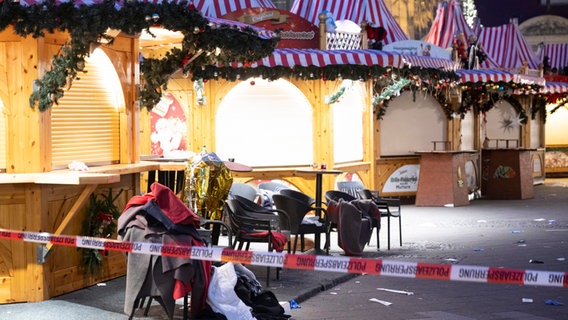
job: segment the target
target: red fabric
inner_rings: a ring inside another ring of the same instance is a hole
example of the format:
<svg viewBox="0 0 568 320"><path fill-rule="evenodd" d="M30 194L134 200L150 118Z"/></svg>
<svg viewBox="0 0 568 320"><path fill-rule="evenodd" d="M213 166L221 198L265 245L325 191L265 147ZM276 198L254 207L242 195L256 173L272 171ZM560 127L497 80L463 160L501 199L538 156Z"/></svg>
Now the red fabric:
<svg viewBox="0 0 568 320"><path fill-rule="evenodd" d="M272 247L275 251L280 252L284 251L284 246L286 245L288 241L287 237L283 234L278 232L272 232ZM268 231L264 231L264 232L251 233L247 233L248 236L259 237L259 238L268 236Z"/></svg>
<svg viewBox="0 0 568 320"><path fill-rule="evenodd" d="M159 183L156 182L151 185L151 192L140 196L133 196L128 202L125 208L125 210L132 206L141 205L145 204L149 201L156 201L159 207L172 222L176 224L193 225L196 229L200 229L200 218L193 212L175 195L171 189Z"/></svg>

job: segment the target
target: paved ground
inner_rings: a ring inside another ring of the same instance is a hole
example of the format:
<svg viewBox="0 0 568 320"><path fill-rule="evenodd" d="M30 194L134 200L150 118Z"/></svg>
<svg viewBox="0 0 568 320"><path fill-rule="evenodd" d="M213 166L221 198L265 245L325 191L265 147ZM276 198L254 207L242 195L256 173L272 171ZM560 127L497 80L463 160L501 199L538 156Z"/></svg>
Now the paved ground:
<svg viewBox="0 0 568 320"><path fill-rule="evenodd" d="M377 257L387 260L457 264L568 272L568 179L547 179L545 185L536 186L534 199L505 201L491 200L475 200L468 206L452 208L440 207L416 207L408 204L403 207L403 247L396 245L398 233L394 227L392 251L386 251L386 223L383 224L381 241L382 247L378 253L374 238L365 251L365 257ZM329 272L317 272L298 270L283 270L280 280L272 279L269 288L282 301L296 300L302 308L290 311L294 319L446 319L459 320L482 319L568 319L568 306L553 306L543 303L548 299L568 304L568 288L535 287L408 279L367 275L359 276ZM127 319L123 312L125 278L121 277L112 281L38 303L0 305L0 319L12 320L35 319L39 320L66 319ZM144 317L141 312L136 314L136 319L167 319L158 304L151 307L149 317ZM250 267L263 283L265 268ZM414 293L410 295L380 290L378 288L399 290ZM341 256L334 237L332 255ZM177 309L175 319L182 319L181 311ZM522 302L522 298L533 299L532 303ZM530 259L542 262L538 264L530 263Z"/></svg>

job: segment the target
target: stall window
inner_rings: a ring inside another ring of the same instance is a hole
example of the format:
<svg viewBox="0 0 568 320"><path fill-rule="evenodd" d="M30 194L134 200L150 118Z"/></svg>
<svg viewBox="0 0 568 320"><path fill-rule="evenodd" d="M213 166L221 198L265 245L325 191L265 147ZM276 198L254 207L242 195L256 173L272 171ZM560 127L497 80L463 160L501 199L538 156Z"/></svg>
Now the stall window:
<svg viewBox="0 0 568 320"><path fill-rule="evenodd" d="M271 81L260 79L249 79L238 84L225 96L218 109L216 119L216 154L222 159L234 158L236 162L242 163L252 166L273 166L304 165L311 164L313 160L312 115L312 110L311 106L301 91L289 82L282 79Z"/></svg>
<svg viewBox="0 0 568 320"><path fill-rule="evenodd" d="M500 147L504 148L508 146L511 147L520 147L521 127L522 125L520 116L516 109L508 102L501 100L485 114L485 135L481 140L489 139L488 143L488 147Z"/></svg>
<svg viewBox="0 0 568 320"><path fill-rule="evenodd" d="M2 101L0 101L0 172L6 172L6 157L7 129L7 125L6 116L4 113L4 107Z"/></svg>
<svg viewBox="0 0 568 320"><path fill-rule="evenodd" d="M432 96L419 93L414 97L413 93L408 91L393 99L389 102L385 114L380 122L380 144L381 156L392 156L413 155L418 151L424 151L433 150L433 145L432 141L443 141L447 140L447 119L442 108L439 104Z"/></svg>
<svg viewBox="0 0 568 320"><path fill-rule="evenodd" d="M119 111L124 108L124 100L119 79L111 62L102 50L97 49L90 56L85 65L86 73L79 73L79 78L74 80L70 88L52 109L52 164L54 169L64 167L74 160L83 162L90 166L118 163L120 158Z"/></svg>
<svg viewBox="0 0 568 320"><path fill-rule="evenodd" d="M363 91L359 83L348 80L344 80L340 88L345 92L341 96L338 101L332 104L334 121L334 159L336 163L340 163L352 161L361 161L363 158L363 120L364 102L362 98L364 96Z"/></svg>

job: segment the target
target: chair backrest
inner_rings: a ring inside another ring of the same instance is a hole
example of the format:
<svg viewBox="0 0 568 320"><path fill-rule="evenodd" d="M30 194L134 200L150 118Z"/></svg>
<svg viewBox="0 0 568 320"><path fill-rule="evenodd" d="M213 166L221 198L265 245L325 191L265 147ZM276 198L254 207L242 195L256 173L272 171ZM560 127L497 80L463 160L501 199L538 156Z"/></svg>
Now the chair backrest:
<svg viewBox="0 0 568 320"><path fill-rule="evenodd" d="M359 197L359 195L358 190L365 189L367 188L364 185L361 181L339 181L341 182L337 182L337 189L341 191L349 194L357 198Z"/></svg>
<svg viewBox="0 0 568 320"><path fill-rule="evenodd" d="M337 190L329 190L325 192L324 197L325 197L327 202L333 201L337 201L336 202L340 199L347 201L357 200L357 197L345 192Z"/></svg>
<svg viewBox="0 0 568 320"><path fill-rule="evenodd" d="M285 194L273 194L273 200L276 208L282 210L286 212L290 220L290 231L294 234L296 234L304 218L307 213L313 210L312 206L305 202Z"/></svg>
<svg viewBox="0 0 568 320"><path fill-rule="evenodd" d="M235 196L234 200L237 202L238 206L237 210L237 214L241 214L247 216L257 219L270 220L272 225L275 229L284 230L289 230L289 219L287 216L278 214L277 210L269 209L255 203L255 202L240 196Z"/></svg>
<svg viewBox="0 0 568 320"><path fill-rule="evenodd" d="M273 181L268 181L270 182L265 182L259 183L258 188L258 189L263 190L270 191L273 193L278 193L282 190L288 189L292 189L290 187L282 183L277 182Z"/></svg>
<svg viewBox="0 0 568 320"><path fill-rule="evenodd" d="M315 199L304 193L303 192L291 189L285 189L280 191L280 194L283 194L297 199L306 203L311 206L311 205L315 204Z"/></svg>
<svg viewBox="0 0 568 320"><path fill-rule="evenodd" d="M236 196L241 196L253 201L257 198L258 194L258 190L254 187L248 184L244 183L237 182L233 182L230 189L229 194L229 198Z"/></svg>

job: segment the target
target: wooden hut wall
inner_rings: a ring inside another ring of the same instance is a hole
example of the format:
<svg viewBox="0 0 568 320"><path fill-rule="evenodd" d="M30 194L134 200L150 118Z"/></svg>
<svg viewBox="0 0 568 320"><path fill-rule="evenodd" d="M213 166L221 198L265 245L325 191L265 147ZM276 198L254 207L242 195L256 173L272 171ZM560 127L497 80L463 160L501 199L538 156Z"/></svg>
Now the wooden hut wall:
<svg viewBox="0 0 568 320"><path fill-rule="evenodd" d="M356 173L366 185L374 187L374 169L372 165L375 147L375 137L372 126L374 119L370 106L370 83L364 83L364 99L366 107L363 113L363 160L352 163L346 163L336 164L334 160L333 125L333 116L331 105L325 104L325 96L331 96L340 89L341 81L310 81L287 79L302 92L312 107L313 117L313 163L326 163L328 169L339 169L345 172ZM204 106L196 105L193 83L190 79L186 79L179 77L168 81L168 92L172 93L184 107L188 107L187 118L189 149L197 153L204 145L208 151L216 151L216 115L221 104L226 96L239 82L234 82L223 80L212 80L205 82L204 91L207 100ZM309 175L298 175L294 168L282 167L258 168L249 173L233 173L235 180L244 182L260 180L268 180L279 179L290 183L304 192L314 195L315 178ZM141 139L145 146L141 153L149 153L150 149L146 143L150 140L149 113L142 112L142 121L143 135ZM340 177L325 175L324 180L324 190L335 189L335 179ZM270 152L265 148L259 146L258 152ZM290 123L290 128L294 128L294 123Z"/></svg>
<svg viewBox="0 0 568 320"><path fill-rule="evenodd" d="M0 174L0 225L5 229L55 233L81 236L83 223L86 217L90 194L106 194L110 187L114 195L123 189L121 197L115 203L119 209L123 208L128 199L139 192L139 172L135 169L117 169L119 179L107 179L97 180L67 179L74 176L64 172L51 171L51 131L50 110L42 112L29 106L29 100L34 80L39 78L49 69L53 57L68 38L65 33L47 34L45 38L17 37L9 27L0 34L0 95L6 116L6 174ZM72 247L53 246L43 263L34 243L0 239L0 303L40 301L122 275L126 272L125 256L117 252L110 252L103 259L102 272L94 275L88 274L82 260L82 251ZM121 82L126 104L120 114L121 150L120 160L124 164L133 163L138 157L138 107L136 101L136 93L138 65L138 39L119 36L113 46L104 49L114 65Z"/></svg>

